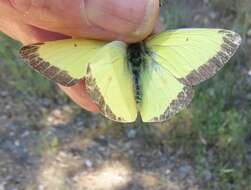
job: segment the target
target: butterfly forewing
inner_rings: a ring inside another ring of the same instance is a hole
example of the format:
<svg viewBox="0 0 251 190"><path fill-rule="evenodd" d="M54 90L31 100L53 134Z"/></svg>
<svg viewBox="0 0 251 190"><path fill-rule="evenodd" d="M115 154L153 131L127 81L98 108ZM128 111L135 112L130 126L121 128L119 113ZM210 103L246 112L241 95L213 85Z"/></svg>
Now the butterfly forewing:
<svg viewBox="0 0 251 190"><path fill-rule="evenodd" d="M197 84L210 78L218 71L223 67L236 51L241 43L241 39L239 35L231 31L226 30L212 29L181 29L177 30L164 32L158 35L152 37L145 42L150 51L153 58L157 63L161 65L166 69L176 78L183 82L184 84L192 86Z"/></svg>
<svg viewBox="0 0 251 190"><path fill-rule="evenodd" d="M67 86L71 86L75 84L79 80L83 78L86 72L88 60L95 55L96 51L105 44L105 42L93 40L77 39L68 39L64 40L61 40L49 42L33 44L23 47L20 52L21 55L32 68L43 75L52 80L62 85Z"/></svg>

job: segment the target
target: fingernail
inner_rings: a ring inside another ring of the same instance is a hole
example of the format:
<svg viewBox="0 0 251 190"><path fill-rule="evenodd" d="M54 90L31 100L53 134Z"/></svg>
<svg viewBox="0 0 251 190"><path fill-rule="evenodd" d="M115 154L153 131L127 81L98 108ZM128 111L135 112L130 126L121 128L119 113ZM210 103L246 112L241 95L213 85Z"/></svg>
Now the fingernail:
<svg viewBox="0 0 251 190"><path fill-rule="evenodd" d="M129 0L125 1L125 0L121 1L109 0L104 1L102 0L86 0L84 6L83 13L85 16L86 21L95 26L95 25L109 31L114 32L121 36L139 36L144 35L147 33L151 33L154 27L154 23L157 16L156 5L156 0Z"/></svg>
<svg viewBox="0 0 251 190"><path fill-rule="evenodd" d="M141 24L133 34L136 36L144 35L148 32L152 32L152 31L154 28L157 16L158 16L158 12L155 11L158 10L157 6L159 6L156 2L155 0L148 0L147 3L144 18L142 23ZM151 31L147 30L150 29L151 29Z"/></svg>

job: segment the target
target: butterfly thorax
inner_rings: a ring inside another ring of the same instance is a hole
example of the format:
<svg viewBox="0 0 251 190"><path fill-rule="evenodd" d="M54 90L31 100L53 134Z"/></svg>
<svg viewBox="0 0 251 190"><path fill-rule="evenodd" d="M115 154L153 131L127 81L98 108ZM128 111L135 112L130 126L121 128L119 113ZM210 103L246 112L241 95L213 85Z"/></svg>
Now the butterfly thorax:
<svg viewBox="0 0 251 190"><path fill-rule="evenodd" d="M145 62L145 53L146 55L148 51L144 43L142 42L140 43L138 43L130 44L127 51L128 60L128 64L131 71L132 72L135 86L135 91L136 101L138 105L141 101L142 93L141 94L140 76L140 71L143 66L144 66Z"/></svg>

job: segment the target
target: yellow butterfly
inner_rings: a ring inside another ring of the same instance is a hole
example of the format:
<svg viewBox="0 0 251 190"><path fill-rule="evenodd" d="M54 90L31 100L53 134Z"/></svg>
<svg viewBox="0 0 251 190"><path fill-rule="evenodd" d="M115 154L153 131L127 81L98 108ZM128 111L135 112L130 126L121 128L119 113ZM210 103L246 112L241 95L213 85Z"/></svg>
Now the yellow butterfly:
<svg viewBox="0 0 251 190"><path fill-rule="evenodd" d="M141 117L144 122L159 122L167 120L187 106L191 102L193 94L192 87L208 79L224 66L238 48L241 42L241 37L236 33L231 31L219 29L179 29L164 32L152 36L141 42L129 45L121 41L114 41L109 43L104 41L81 39L70 39L34 44L26 46L21 49L21 55L32 68L44 75L50 79L65 86L71 86L77 83L81 79L85 78L87 88L90 95L100 109L103 115L112 120L120 122L135 122L139 112Z"/></svg>

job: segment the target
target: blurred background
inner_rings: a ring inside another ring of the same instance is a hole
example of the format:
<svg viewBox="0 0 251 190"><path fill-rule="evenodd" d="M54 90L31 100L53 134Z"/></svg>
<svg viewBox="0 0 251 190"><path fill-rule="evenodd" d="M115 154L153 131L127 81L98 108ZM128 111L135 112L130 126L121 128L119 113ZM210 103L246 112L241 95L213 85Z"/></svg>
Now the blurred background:
<svg viewBox="0 0 251 190"><path fill-rule="evenodd" d="M238 52L232 59L228 65L213 78L197 87L194 99L191 106L166 123L151 125L139 123L123 125L109 121L99 115L86 112L75 105L53 84L23 64L18 54L21 45L0 33L0 163L0 190L45 190L49 189L58 190L72 189L95 190L137 190L146 189L152 190L247 190L251 190L251 0L169 0L166 6L162 8L162 17L167 29L173 29L183 27L213 27L230 29L242 34L243 42Z"/></svg>

